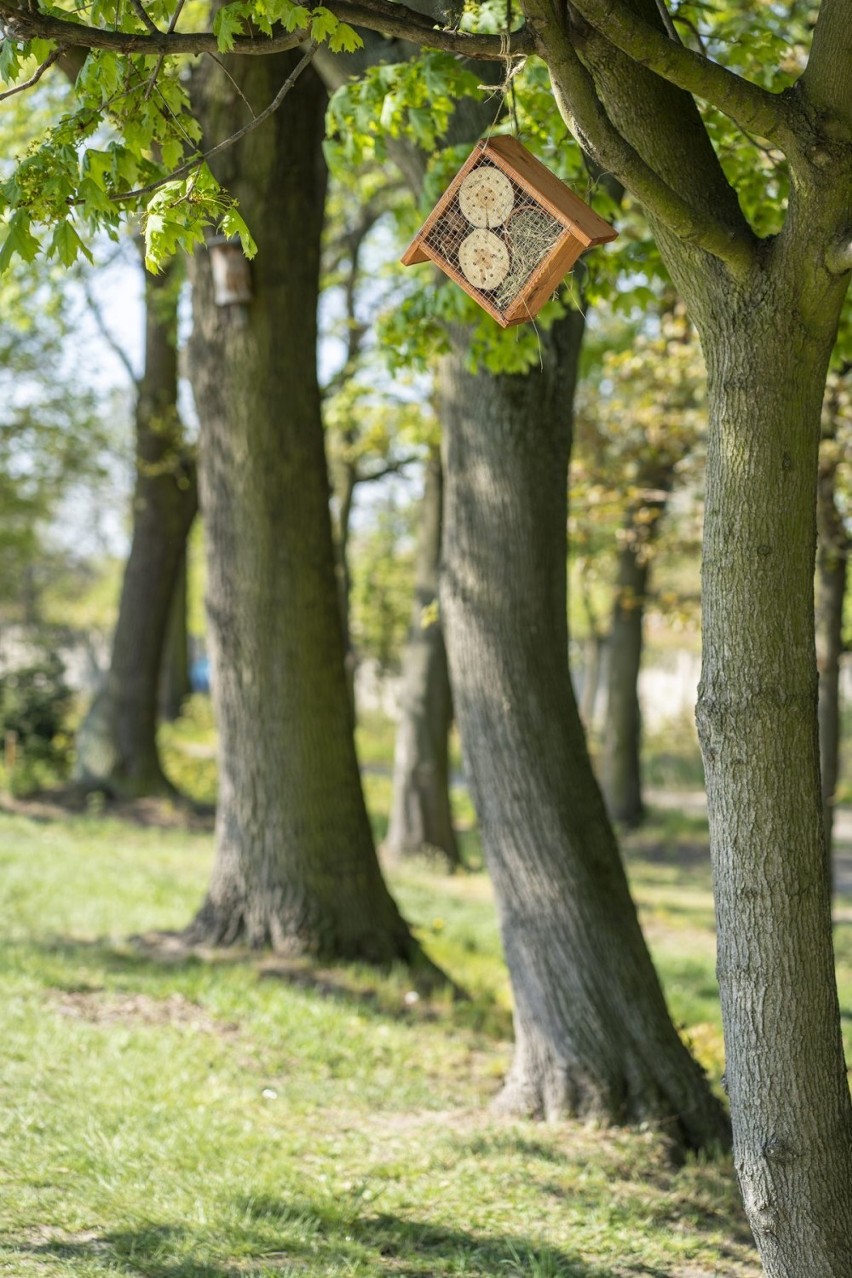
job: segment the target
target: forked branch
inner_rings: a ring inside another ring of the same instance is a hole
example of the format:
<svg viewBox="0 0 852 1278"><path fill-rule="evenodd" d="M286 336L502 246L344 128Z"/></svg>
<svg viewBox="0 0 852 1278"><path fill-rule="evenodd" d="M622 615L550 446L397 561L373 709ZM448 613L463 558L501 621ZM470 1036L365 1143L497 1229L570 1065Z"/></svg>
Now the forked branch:
<svg viewBox="0 0 852 1278"><path fill-rule="evenodd" d="M789 135L792 123L789 100L766 90L696 51L674 40L628 8L621 0L571 0L575 9L613 44L635 62L722 111L744 130L768 139L783 147L784 138Z"/></svg>
<svg viewBox="0 0 852 1278"><path fill-rule="evenodd" d="M689 203L656 172L614 125L598 95L593 77L576 52L570 38L546 0L527 0L527 11L535 25L539 38L547 47L552 86L558 107L569 128L603 168L612 174L643 203L647 211L675 232L682 241L693 244L725 262L735 275L744 274L753 265L754 239L746 221L735 227Z"/></svg>

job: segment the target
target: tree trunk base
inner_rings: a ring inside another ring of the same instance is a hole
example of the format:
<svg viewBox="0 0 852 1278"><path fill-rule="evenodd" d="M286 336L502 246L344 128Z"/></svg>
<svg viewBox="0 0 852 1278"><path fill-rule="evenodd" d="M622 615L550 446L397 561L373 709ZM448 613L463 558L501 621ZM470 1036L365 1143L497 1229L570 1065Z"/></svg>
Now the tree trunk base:
<svg viewBox="0 0 852 1278"><path fill-rule="evenodd" d="M452 874L464 868L458 849L451 851L446 848L429 842L397 844L390 845L387 841L381 847L386 860L390 864L398 864L417 859L427 860L444 872Z"/></svg>
<svg viewBox="0 0 852 1278"><path fill-rule="evenodd" d="M74 789L82 795L103 794L107 799L119 802L147 798L160 798L183 802L186 797L172 784L160 769L126 775L116 771L98 775L85 773L74 778Z"/></svg>
<svg viewBox="0 0 852 1278"><path fill-rule="evenodd" d="M568 1119L588 1121L605 1126L649 1126L669 1142L673 1151L729 1152L731 1144L730 1124L721 1106L710 1103L702 1096L700 1105L681 1113L662 1091L641 1060L624 1062L624 1075L608 1085L580 1066L543 1058L531 1060L516 1052L515 1060L502 1088L492 1102L491 1108L495 1114L552 1122Z"/></svg>
<svg viewBox="0 0 852 1278"><path fill-rule="evenodd" d="M645 823L647 816L647 810L643 803L629 807L613 808L610 814L612 819L621 829L630 831L639 829Z"/></svg>
<svg viewBox="0 0 852 1278"><path fill-rule="evenodd" d="M254 950L268 950L288 958L306 958L334 962L359 962L387 970L399 965L409 969L412 981L424 993L450 988L457 997L464 997L464 993L425 955L400 918L399 927L392 922L386 927L359 927L349 915L338 916L327 906L313 910L253 903L247 900L217 903L208 898L181 936L186 945L214 948L244 946Z"/></svg>
<svg viewBox="0 0 852 1278"><path fill-rule="evenodd" d="M75 788L84 794L101 793L114 800L131 800L146 797L179 798L179 792L162 770L155 741L131 742L131 748L120 742L117 721L117 708L108 686L104 686L96 696L77 734L77 752L73 779Z"/></svg>

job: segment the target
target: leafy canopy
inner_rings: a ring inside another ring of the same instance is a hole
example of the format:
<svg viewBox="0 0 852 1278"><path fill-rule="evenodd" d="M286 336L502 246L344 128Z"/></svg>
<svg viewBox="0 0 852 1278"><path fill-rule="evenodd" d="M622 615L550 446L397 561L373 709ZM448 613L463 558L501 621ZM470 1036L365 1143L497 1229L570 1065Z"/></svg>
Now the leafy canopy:
<svg viewBox="0 0 852 1278"><path fill-rule="evenodd" d="M149 267L156 269L179 249L189 249L202 241L205 227L212 225L226 236L239 236L248 256L255 254L255 244L230 195L220 187L205 159L200 127L191 110L187 59L169 55L140 55L95 47L86 52L65 49L61 63L70 82L63 86L56 70L51 73L49 109L36 111L29 122L19 113L11 159L0 172L0 273L17 258L29 263L41 252L69 267L80 255L90 257L89 242L99 232L116 238L123 221L142 219ZM270 36L280 28L340 52L357 48L361 37L322 5L311 8L288 0L239 0L218 8L211 24L218 54L229 53L249 31ZM185 6L157 0L92 0L82 5L50 5L52 17L116 33L171 30ZM53 42L38 38L19 42L6 33L0 43L0 86L10 86L0 99L38 79L57 61L60 50ZM190 0L182 14L186 25L197 27L207 19L207 7ZM270 104L260 103L245 110L256 118ZM15 95L2 105L6 114L22 100ZM41 99L43 84L26 92Z"/></svg>

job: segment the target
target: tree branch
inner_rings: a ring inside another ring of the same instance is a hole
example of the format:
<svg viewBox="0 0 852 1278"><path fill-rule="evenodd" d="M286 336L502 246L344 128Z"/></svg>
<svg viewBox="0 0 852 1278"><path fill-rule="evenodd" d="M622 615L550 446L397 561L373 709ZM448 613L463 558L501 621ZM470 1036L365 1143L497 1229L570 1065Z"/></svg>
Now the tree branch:
<svg viewBox="0 0 852 1278"><path fill-rule="evenodd" d="M130 0L132 8L148 31L153 34L159 34L159 30L145 9L142 0Z"/></svg>
<svg viewBox="0 0 852 1278"><path fill-rule="evenodd" d="M25 82L10 89L0 94L0 102L5 100L35 85L50 67L59 60L62 50L57 48L52 51L45 60L37 69L31 78Z"/></svg>
<svg viewBox="0 0 852 1278"><path fill-rule="evenodd" d="M360 485L374 483L391 475L399 473L409 466L421 460L419 455L413 453L394 460L387 461L375 469L367 472L356 471L355 484Z"/></svg>
<svg viewBox="0 0 852 1278"><path fill-rule="evenodd" d="M547 5L547 0L528 0L527 11L531 13L534 2L542 19L541 27L536 20L538 38L546 44L553 91L559 110L572 132L603 168L611 173L642 202L648 212L666 225L684 242L693 244L725 262L735 274L744 274L753 264L754 238L744 218L740 226L732 227L688 202L651 167L613 124L598 96L592 75L580 59L569 38Z"/></svg>
<svg viewBox="0 0 852 1278"><path fill-rule="evenodd" d="M311 41L305 53L272 101L268 106L243 127L207 151L195 157L164 177L142 187L132 190L118 193L111 197L114 202L122 202L149 194L165 185L188 175L212 158L235 144L263 123L277 110L300 76L312 60L318 47L316 41Z"/></svg>
<svg viewBox="0 0 852 1278"><path fill-rule="evenodd" d="M208 56L216 63L223 72L236 93L241 99L247 108L252 119L256 118L256 114L252 106L244 92L235 78L230 72L222 58L214 54L209 54Z"/></svg>
<svg viewBox="0 0 852 1278"><path fill-rule="evenodd" d="M824 124L829 132L833 131L829 121L834 120L842 125L842 140L848 142L852 125L852 27L847 0L822 0L813 36L808 64L799 82L809 101L818 111L829 118Z"/></svg>
<svg viewBox="0 0 852 1278"><path fill-rule="evenodd" d="M573 5L585 19L631 59L680 88L715 106L746 131L754 132L780 145L780 139L792 131L792 110L789 99L773 94L666 35L631 10L620 0L572 0Z"/></svg>
<svg viewBox="0 0 852 1278"><path fill-rule="evenodd" d="M116 339L107 324L99 304L93 294L87 281L82 279L82 290L89 310L102 337L123 366L137 394L140 386L140 379L135 372L129 356L123 347Z"/></svg>
<svg viewBox="0 0 852 1278"><path fill-rule="evenodd" d="M682 43L673 21L672 16L669 11L665 0L656 0L656 6L662 23L669 38L677 43Z"/></svg>
<svg viewBox="0 0 852 1278"><path fill-rule="evenodd" d="M533 53L533 36L526 26L506 37L464 32L436 27L428 16L390 0L329 0L325 6L341 21L423 46L485 60L500 61ZM0 0L0 34L15 40L49 39L63 45L147 55L190 55L220 52L217 37L211 32L124 32L93 27L20 7L11 0ZM244 36L234 38L234 54L263 56L285 51L303 44L310 36L307 30L271 36Z"/></svg>

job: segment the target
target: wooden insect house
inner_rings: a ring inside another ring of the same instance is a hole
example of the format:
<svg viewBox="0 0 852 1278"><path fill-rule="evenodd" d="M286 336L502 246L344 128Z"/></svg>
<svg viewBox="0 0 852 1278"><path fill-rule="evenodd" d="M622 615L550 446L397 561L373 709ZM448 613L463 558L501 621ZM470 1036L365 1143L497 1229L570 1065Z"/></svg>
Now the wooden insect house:
<svg viewBox="0 0 852 1278"><path fill-rule="evenodd" d="M617 232L511 136L499 136L478 144L401 258L405 266L431 260L504 328L533 319L585 249L615 239Z"/></svg>

